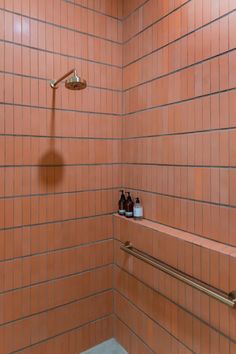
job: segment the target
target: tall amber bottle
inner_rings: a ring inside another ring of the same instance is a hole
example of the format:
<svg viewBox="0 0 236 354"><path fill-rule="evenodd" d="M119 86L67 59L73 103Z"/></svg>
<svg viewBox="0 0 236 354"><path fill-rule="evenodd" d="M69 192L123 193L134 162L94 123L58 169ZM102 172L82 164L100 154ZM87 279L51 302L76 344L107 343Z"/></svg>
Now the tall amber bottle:
<svg viewBox="0 0 236 354"><path fill-rule="evenodd" d="M125 216L128 218L132 218L133 216L133 210L134 204L131 197L130 192L127 192L128 195L126 200L125 209Z"/></svg>
<svg viewBox="0 0 236 354"><path fill-rule="evenodd" d="M124 193L124 191L122 190L120 190L121 194L120 199L118 205L119 209L118 210L119 215L125 216L125 211L126 199Z"/></svg>

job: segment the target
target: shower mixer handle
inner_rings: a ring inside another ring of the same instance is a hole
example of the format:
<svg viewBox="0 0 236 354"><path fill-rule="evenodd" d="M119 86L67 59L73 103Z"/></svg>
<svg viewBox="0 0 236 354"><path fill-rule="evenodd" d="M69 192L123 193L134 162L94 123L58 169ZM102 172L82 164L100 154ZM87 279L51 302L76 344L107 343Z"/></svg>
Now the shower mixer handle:
<svg viewBox="0 0 236 354"><path fill-rule="evenodd" d="M56 89L59 87L57 86L56 85L57 81L55 80L51 80L50 83L51 88Z"/></svg>

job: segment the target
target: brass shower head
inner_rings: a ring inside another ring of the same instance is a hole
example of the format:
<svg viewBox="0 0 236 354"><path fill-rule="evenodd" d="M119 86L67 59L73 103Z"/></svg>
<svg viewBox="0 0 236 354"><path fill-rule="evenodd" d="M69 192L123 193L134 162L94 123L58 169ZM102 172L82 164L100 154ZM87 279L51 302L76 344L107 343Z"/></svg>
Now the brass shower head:
<svg viewBox="0 0 236 354"><path fill-rule="evenodd" d="M59 87L57 85L64 79L68 76L73 73L73 76L69 78L69 79L65 81L65 86L67 89L74 90L81 90L85 88L86 88L87 85L86 80L83 79L77 75L76 69L73 69L61 77L60 79L56 80L52 80L50 83L51 88L56 89Z"/></svg>
<svg viewBox="0 0 236 354"><path fill-rule="evenodd" d="M76 75L76 72L72 77L65 81L65 87L71 90L81 90L85 88L86 88L86 81L80 77Z"/></svg>

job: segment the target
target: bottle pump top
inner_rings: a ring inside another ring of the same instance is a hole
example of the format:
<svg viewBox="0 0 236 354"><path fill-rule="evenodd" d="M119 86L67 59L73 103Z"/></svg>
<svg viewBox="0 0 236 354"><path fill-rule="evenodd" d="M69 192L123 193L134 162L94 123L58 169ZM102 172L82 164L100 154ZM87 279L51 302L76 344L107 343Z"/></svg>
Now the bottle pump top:
<svg viewBox="0 0 236 354"><path fill-rule="evenodd" d="M125 198L124 190L120 190L121 194L121 198Z"/></svg>
<svg viewBox="0 0 236 354"><path fill-rule="evenodd" d="M140 219L139 220L143 218L143 206L141 205L139 197L136 197L136 200L134 206L134 219L138 219L136 220Z"/></svg>
<svg viewBox="0 0 236 354"><path fill-rule="evenodd" d="M130 192L126 192L128 195L127 200L130 200L131 198Z"/></svg>

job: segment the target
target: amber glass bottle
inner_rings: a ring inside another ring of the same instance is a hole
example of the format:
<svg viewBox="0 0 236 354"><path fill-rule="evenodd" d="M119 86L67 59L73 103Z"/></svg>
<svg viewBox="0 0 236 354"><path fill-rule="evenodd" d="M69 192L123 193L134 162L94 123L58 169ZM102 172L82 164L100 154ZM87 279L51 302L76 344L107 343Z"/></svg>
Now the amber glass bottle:
<svg viewBox="0 0 236 354"><path fill-rule="evenodd" d="M119 208L118 211L119 215L124 216L125 216L125 210L126 200L125 195L123 190L120 190L121 194L120 199L118 204Z"/></svg>
<svg viewBox="0 0 236 354"><path fill-rule="evenodd" d="M132 218L133 216L133 208L134 204L131 197L130 192L127 192L128 195L127 198L125 206L125 216L128 218Z"/></svg>

